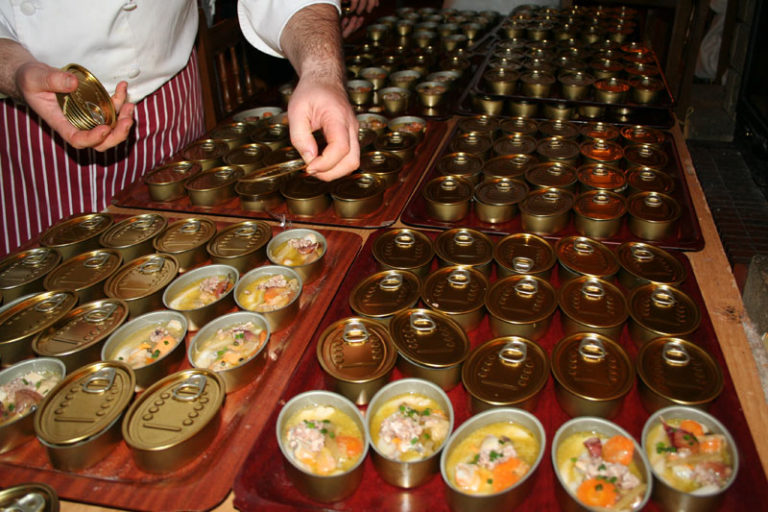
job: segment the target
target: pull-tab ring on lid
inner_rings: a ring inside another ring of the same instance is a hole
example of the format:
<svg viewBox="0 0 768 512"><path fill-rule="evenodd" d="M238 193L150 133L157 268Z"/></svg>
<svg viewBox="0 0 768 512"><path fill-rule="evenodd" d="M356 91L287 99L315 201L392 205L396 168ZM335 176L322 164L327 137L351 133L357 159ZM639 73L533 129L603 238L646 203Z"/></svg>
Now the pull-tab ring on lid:
<svg viewBox="0 0 768 512"><path fill-rule="evenodd" d="M215 150L216 146L214 141L210 139L208 139L201 143L200 146L201 149L207 152L212 152Z"/></svg>
<svg viewBox="0 0 768 512"><path fill-rule="evenodd" d="M38 512L45 509L46 501L44 496L37 492L30 492L16 499L8 505L4 506L3 511L14 512Z"/></svg>
<svg viewBox="0 0 768 512"><path fill-rule="evenodd" d="M471 246L474 242L474 238L471 233L464 231L460 231L455 234L453 240L457 245L462 246Z"/></svg>
<svg viewBox="0 0 768 512"><path fill-rule="evenodd" d="M178 174L184 174L191 168L191 164L187 163L177 163L170 168L171 171Z"/></svg>
<svg viewBox="0 0 768 512"><path fill-rule="evenodd" d="M89 230L97 228L101 224L103 219L100 217L89 217L78 224L82 227Z"/></svg>
<svg viewBox="0 0 768 512"><path fill-rule="evenodd" d="M146 274L156 273L162 270L165 263L164 258L157 256L153 256L139 266L139 272Z"/></svg>
<svg viewBox="0 0 768 512"><path fill-rule="evenodd" d="M379 289L386 291L394 291L399 290L403 283L403 279L401 274L397 273L386 274L379 282Z"/></svg>
<svg viewBox="0 0 768 512"><path fill-rule="evenodd" d="M42 313L46 313L50 312L54 310L64 302L67 298L67 294L63 293L58 293L35 305L35 310Z"/></svg>
<svg viewBox="0 0 768 512"><path fill-rule="evenodd" d="M516 293L521 296L526 297L530 297L534 295L538 292L538 283L536 280L529 278L524 278L515 284L514 288Z"/></svg>
<svg viewBox="0 0 768 512"><path fill-rule="evenodd" d="M448 281L451 286L458 288L463 288L467 286L471 281L470 274L468 270L464 268L457 268L450 273L448 277Z"/></svg>
<svg viewBox="0 0 768 512"><path fill-rule="evenodd" d="M662 352L662 357L667 364L674 366L686 366L690 361L690 356L684 345L682 343L675 341L669 341L664 344Z"/></svg>
<svg viewBox="0 0 768 512"><path fill-rule="evenodd" d="M520 256L515 256L512 261L512 266L513 270L517 273L524 274L530 272L533 268L535 263L534 260L528 257Z"/></svg>
<svg viewBox="0 0 768 512"><path fill-rule="evenodd" d="M201 225L200 220L190 220L183 225L179 230L183 233L196 233L200 231Z"/></svg>
<svg viewBox="0 0 768 512"><path fill-rule="evenodd" d="M22 264L26 266L36 267L42 264L45 260L50 252L50 250L46 249L38 249L31 252L22 259Z"/></svg>
<svg viewBox="0 0 768 512"><path fill-rule="evenodd" d="M375 181L372 177L367 175L363 175L357 180L358 184L361 188L369 188L375 185Z"/></svg>
<svg viewBox="0 0 768 512"><path fill-rule="evenodd" d="M496 188L500 193L507 194L511 191L512 187L511 188L511 183L507 180L503 180L496 183Z"/></svg>
<svg viewBox="0 0 768 512"><path fill-rule="evenodd" d="M663 289L657 289L652 292L650 297L652 302L654 306L660 307L667 308L674 306L677 302L673 294Z"/></svg>
<svg viewBox="0 0 768 512"><path fill-rule="evenodd" d="M87 268L98 268L104 265L110 258L110 254L105 252L100 252L95 255L88 258L84 261L83 266Z"/></svg>
<svg viewBox="0 0 768 512"><path fill-rule="evenodd" d="M81 385L84 392L91 394L96 394L105 392L112 388L116 373L115 367L107 367L99 370L88 377Z"/></svg>
<svg viewBox="0 0 768 512"><path fill-rule="evenodd" d="M560 200L561 196L560 192L550 190L545 192L544 192L541 197L545 200L551 202L556 202Z"/></svg>
<svg viewBox="0 0 768 512"><path fill-rule="evenodd" d="M519 340L515 340L505 344L499 351L498 355L502 363L510 365L518 365L526 360L527 356L527 344Z"/></svg>
<svg viewBox="0 0 768 512"><path fill-rule="evenodd" d="M412 247L415 243L415 238L412 233L408 232L404 232L397 234L394 241L398 246L403 247Z"/></svg>
<svg viewBox="0 0 768 512"><path fill-rule="evenodd" d="M597 281L587 281L582 284L581 291L582 295L588 299L597 300L603 299L605 295L604 289L601 283Z"/></svg>
<svg viewBox="0 0 768 512"><path fill-rule="evenodd" d="M605 347L602 341L593 337L586 337L581 340L578 350L583 359L591 361L602 361L606 356L606 352Z"/></svg>
<svg viewBox="0 0 768 512"><path fill-rule="evenodd" d="M410 317L410 325L413 330L419 333L425 333L433 331L438 326L435 322L430 316L423 312L414 312Z"/></svg>
<svg viewBox="0 0 768 512"><path fill-rule="evenodd" d="M234 230L234 236L245 238L250 237L256 233L256 229L250 225L245 226L241 226Z"/></svg>
<svg viewBox="0 0 768 512"><path fill-rule="evenodd" d="M659 196L655 195L648 195L644 200L645 205L650 208L657 208L662 206L663 202Z"/></svg>
<svg viewBox="0 0 768 512"><path fill-rule="evenodd" d="M345 343L354 344L361 344L369 340L370 335L364 324L357 320L353 320L345 325L342 337Z"/></svg>
<svg viewBox="0 0 768 512"><path fill-rule="evenodd" d="M205 376L200 374L195 374L186 379L175 386L172 392L173 398L180 401L194 401L201 396L205 388L207 380Z"/></svg>
<svg viewBox="0 0 768 512"><path fill-rule="evenodd" d="M233 169L229 168L222 168L214 172L214 173L217 178L225 180L230 178L234 172Z"/></svg>
<svg viewBox="0 0 768 512"><path fill-rule="evenodd" d="M574 244L574 250L581 255L594 253L595 249L593 245L589 242L585 240L577 240Z"/></svg>
<svg viewBox="0 0 768 512"><path fill-rule="evenodd" d="M113 303L107 303L102 306L87 313L84 316L85 321L91 323L99 323L109 318L117 309L117 304Z"/></svg>
<svg viewBox="0 0 768 512"><path fill-rule="evenodd" d="M647 170L643 170L638 173L639 176L641 181L648 182L652 182L656 179L656 175L653 171L649 170L645 169Z"/></svg>
<svg viewBox="0 0 768 512"><path fill-rule="evenodd" d="M152 224L154 223L152 219L147 217L143 217L135 221L131 225L131 227L137 229L141 230L145 230L151 228Z"/></svg>
<svg viewBox="0 0 768 512"><path fill-rule="evenodd" d="M654 257L653 253L647 247L635 245L631 247L630 251L633 258L634 259L640 262L644 262L653 261Z"/></svg>
<svg viewBox="0 0 768 512"><path fill-rule="evenodd" d="M440 187L442 190L447 191L452 191L456 190L458 186L458 182L453 178L452 177L448 177L441 182Z"/></svg>
<svg viewBox="0 0 768 512"><path fill-rule="evenodd" d="M599 192L595 193L592 199L593 203L599 205L605 205L610 203L610 196L603 191Z"/></svg>

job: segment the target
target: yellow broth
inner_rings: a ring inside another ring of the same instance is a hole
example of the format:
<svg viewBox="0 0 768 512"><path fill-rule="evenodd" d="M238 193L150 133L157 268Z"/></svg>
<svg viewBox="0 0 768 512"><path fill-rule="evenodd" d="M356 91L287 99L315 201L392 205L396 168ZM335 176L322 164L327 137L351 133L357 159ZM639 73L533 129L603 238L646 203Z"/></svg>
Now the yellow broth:
<svg viewBox="0 0 768 512"><path fill-rule="evenodd" d="M247 322L224 329L220 329L207 339L196 343L197 350L192 358L195 367L219 371L230 369L241 365L253 357L265 343L267 335L266 330L257 326L252 322Z"/></svg>
<svg viewBox="0 0 768 512"><path fill-rule="evenodd" d="M181 323L176 320L172 320L164 324L155 324L144 327L133 332L128 339L123 342L115 353L108 357L115 360L121 361L136 369L152 364L163 357L174 349L182 339L183 327Z"/></svg>
<svg viewBox="0 0 768 512"><path fill-rule="evenodd" d="M170 308L177 310L195 310L217 301L232 288L233 284L225 274L220 276L209 276L195 281L182 289L169 303Z"/></svg>
<svg viewBox="0 0 768 512"><path fill-rule="evenodd" d="M281 309L293 302L299 291L299 283L297 279L280 274L262 276L255 279L239 290L237 299L244 309L257 312L267 312Z"/></svg>

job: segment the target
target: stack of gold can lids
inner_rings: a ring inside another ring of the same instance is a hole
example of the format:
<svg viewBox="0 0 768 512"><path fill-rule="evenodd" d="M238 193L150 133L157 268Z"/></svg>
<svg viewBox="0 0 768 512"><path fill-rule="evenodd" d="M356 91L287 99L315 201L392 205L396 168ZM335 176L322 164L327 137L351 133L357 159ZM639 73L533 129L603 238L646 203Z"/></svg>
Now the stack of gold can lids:
<svg viewBox="0 0 768 512"><path fill-rule="evenodd" d="M57 93L57 100L65 116L73 126L81 130L89 130L101 125L114 126L117 116L111 97L97 78L91 74L88 70L77 64L68 64L61 70L74 74L77 78L79 83L77 89L70 93Z"/></svg>

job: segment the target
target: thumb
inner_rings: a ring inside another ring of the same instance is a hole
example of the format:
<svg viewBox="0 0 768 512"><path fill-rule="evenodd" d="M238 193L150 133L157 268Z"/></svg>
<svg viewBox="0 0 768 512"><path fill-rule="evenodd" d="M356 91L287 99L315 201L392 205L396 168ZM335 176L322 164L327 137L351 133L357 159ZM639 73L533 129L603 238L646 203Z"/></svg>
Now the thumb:
<svg viewBox="0 0 768 512"><path fill-rule="evenodd" d="M317 157L318 150L317 143L309 125L290 124L291 142L294 147L299 153L306 164L308 164Z"/></svg>

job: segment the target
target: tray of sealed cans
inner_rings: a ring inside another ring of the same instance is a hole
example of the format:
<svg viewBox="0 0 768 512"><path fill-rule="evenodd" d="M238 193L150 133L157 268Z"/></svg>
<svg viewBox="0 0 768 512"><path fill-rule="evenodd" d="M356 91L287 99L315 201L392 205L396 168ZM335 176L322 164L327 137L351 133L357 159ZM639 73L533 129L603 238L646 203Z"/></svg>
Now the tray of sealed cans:
<svg viewBox="0 0 768 512"><path fill-rule="evenodd" d="M385 227L394 223L409 197L401 191L413 189L446 133L446 123L409 116L391 118L372 114L360 116L361 168L351 175L328 183L306 174L303 161L290 143L284 116L279 114L264 120L223 124L178 154L173 161L155 169L116 195L112 203L124 207L149 208L159 210L303 222L312 224L368 228Z"/></svg>
<svg viewBox="0 0 768 512"><path fill-rule="evenodd" d="M224 500L250 445L264 426L265 421L363 242L357 234L340 231L279 228L258 220L229 223L194 217L177 219L154 213L119 218L101 213L73 217L53 226L33 245L0 261L0 287L8 298L0 311L0 355L4 368L0 373L3 407L0 422L0 478L4 486L33 481L52 485L64 499L133 510L208 510ZM60 251L74 254L62 261Z"/></svg>
<svg viewBox="0 0 768 512"><path fill-rule="evenodd" d="M655 261L637 256L635 243L614 254L622 268L600 278L572 275L574 268L551 262L528 274L514 274L488 255L487 248L447 250L441 234L405 229L382 231L369 238L317 330L271 418L246 459L234 483L235 505L239 510L477 510L550 510L574 508L579 501L626 510L661 510L660 504L694 497L664 486L657 475L673 449L658 418L672 431L697 430L701 451L717 452L717 477L691 485L690 489L712 484L702 501L716 510L731 510L749 502L755 507L766 498L765 481L750 433L711 324L685 258L654 248ZM697 309L696 321L683 326L679 318L660 330L646 323L641 302L656 310L649 286L675 294L688 314ZM606 291L597 302L611 302L610 309L580 300L587 282ZM642 331L648 328L676 336L645 341ZM659 271L676 284L650 284L647 278ZM594 497L586 491L601 482L610 495ZM628 448L620 460L611 454L616 441ZM531 239L515 245L543 254ZM505 246L504 238L488 237L490 247ZM585 324L594 329L611 326L611 331L583 332ZM717 449L702 448L716 438ZM513 434L503 434L508 425L514 425ZM617 480L603 472L616 470ZM510 441L516 450L502 449ZM691 456L680 447L679 457Z"/></svg>
<svg viewBox="0 0 768 512"><path fill-rule="evenodd" d="M672 137L668 132L640 125L624 126L598 122L582 123L478 115L460 118L403 213L401 220L409 225L443 229L461 225L492 233L530 231L552 238L578 233L611 243L632 240L650 241L667 249L700 250L703 246L703 238Z"/></svg>

